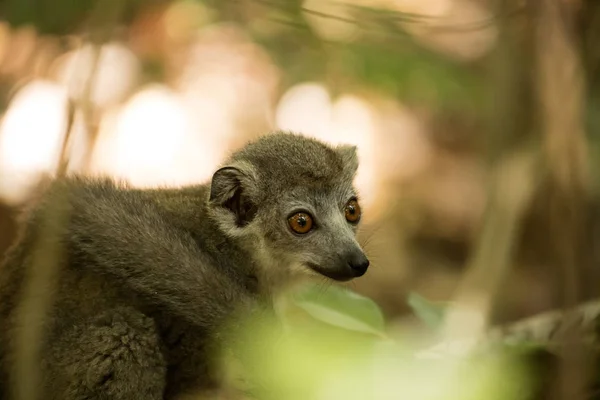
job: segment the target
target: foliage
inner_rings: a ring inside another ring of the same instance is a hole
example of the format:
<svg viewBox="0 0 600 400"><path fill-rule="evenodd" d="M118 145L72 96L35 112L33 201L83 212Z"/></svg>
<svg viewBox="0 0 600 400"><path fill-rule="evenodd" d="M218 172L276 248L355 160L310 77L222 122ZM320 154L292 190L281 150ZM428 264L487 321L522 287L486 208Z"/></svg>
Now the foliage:
<svg viewBox="0 0 600 400"><path fill-rule="evenodd" d="M427 300L416 293L409 293L408 303L419 318L428 325L433 328L438 328L443 321L445 313L445 306L441 304L435 304Z"/></svg>
<svg viewBox="0 0 600 400"><path fill-rule="evenodd" d="M293 295L293 303L314 318L322 322L336 326L343 329L371 334L378 336L384 336L385 324L383 314L377 305L371 300L352 291L336 286L331 287L327 290L323 290L314 285L307 285Z"/></svg>
<svg viewBox="0 0 600 400"><path fill-rule="evenodd" d="M499 348L466 357L444 357L437 359L425 359L418 356L419 347L408 339L386 332L381 311L371 300L352 291L335 286L325 290L318 286L309 285L300 288L288 295L283 313L284 327L280 330L275 320L263 321L250 320L243 335L242 345L234 351L244 360L244 374L253 397L260 399L323 399L332 400L408 398L412 400L439 399L530 399L534 389L528 373L528 364L524 363L520 353ZM419 315L435 325L440 319L440 309L414 293L410 300Z"/></svg>
<svg viewBox="0 0 600 400"><path fill-rule="evenodd" d="M127 18L123 22L128 22L142 6L146 7L150 5L166 1L163 0L38 0L0 0L0 15L14 27L26 25L33 25L40 34L69 35L81 32L95 10L100 10L100 12L108 7L114 7L117 1L122 2L125 7L124 14Z"/></svg>

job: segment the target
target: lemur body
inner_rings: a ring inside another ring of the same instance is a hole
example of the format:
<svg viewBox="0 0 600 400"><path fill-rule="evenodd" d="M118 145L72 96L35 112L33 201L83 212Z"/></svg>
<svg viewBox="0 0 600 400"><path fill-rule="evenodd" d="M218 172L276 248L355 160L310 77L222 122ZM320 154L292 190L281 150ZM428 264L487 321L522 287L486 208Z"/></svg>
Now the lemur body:
<svg viewBox="0 0 600 400"><path fill-rule="evenodd" d="M317 273L342 282L365 274L369 263L354 237L360 213L352 183L358 164L354 146L331 147L312 139L292 134L278 133L267 135L236 152L214 175L209 184L173 189L136 190L106 179L64 178L53 181L25 215L21 235L8 254L0 272L0 399L10 399L14 391L15 338L26 328L18 326L18 312L26 276L33 271L32 255L35 246L46 239L39 232L45 209L54 204L64 208L67 217L56 233L67 257L62 260L52 306L44 321L46 337L41 350L42 392L45 399L169 399L218 385L211 359L216 343L231 334L224 325L235 312L269 309L272 292L301 272Z"/></svg>

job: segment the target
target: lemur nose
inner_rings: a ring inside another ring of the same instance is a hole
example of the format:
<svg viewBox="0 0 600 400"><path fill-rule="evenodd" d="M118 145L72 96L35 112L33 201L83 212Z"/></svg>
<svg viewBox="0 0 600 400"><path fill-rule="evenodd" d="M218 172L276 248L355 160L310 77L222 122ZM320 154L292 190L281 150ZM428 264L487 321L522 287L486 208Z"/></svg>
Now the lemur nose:
<svg viewBox="0 0 600 400"><path fill-rule="evenodd" d="M356 277L359 277L365 274L370 264L369 260L366 257L362 252L354 252L348 259L348 264L351 269Z"/></svg>

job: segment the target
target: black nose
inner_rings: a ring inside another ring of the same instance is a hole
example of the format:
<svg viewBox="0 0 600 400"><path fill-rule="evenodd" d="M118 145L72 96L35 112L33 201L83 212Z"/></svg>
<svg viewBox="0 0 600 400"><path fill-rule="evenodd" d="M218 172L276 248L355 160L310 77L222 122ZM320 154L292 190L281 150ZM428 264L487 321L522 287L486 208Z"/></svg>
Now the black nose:
<svg viewBox="0 0 600 400"><path fill-rule="evenodd" d="M356 277L359 277L365 274L370 264L369 260L366 257L362 252L356 252L351 255L348 259L348 264L351 269Z"/></svg>

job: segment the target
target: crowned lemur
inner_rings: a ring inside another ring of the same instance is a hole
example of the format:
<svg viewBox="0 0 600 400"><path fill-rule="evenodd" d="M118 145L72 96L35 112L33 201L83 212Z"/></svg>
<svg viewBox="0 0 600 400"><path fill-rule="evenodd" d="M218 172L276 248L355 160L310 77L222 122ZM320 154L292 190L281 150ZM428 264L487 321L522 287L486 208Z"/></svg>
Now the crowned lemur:
<svg viewBox="0 0 600 400"><path fill-rule="evenodd" d="M55 235L65 250L50 309L44 320L45 337L40 354L41 388L44 399L168 399L216 385L216 374L210 356L215 339L227 337L223 324L238 309L252 310L256 305L269 304L275 289L305 271L341 282L362 276L370 264L354 236L362 215L353 181L359 163L354 145L331 146L310 138L290 133L274 133L264 136L237 151L214 174L210 183L174 189L137 189L106 179L75 177L54 179L23 215L21 235L6 257L0 273L0 399L11 399L16 375L14 338L24 329L16 322L18 306L29 269L33 268L32 255L34 246L42 240L40 229L44 212L55 199L68 216Z"/></svg>

